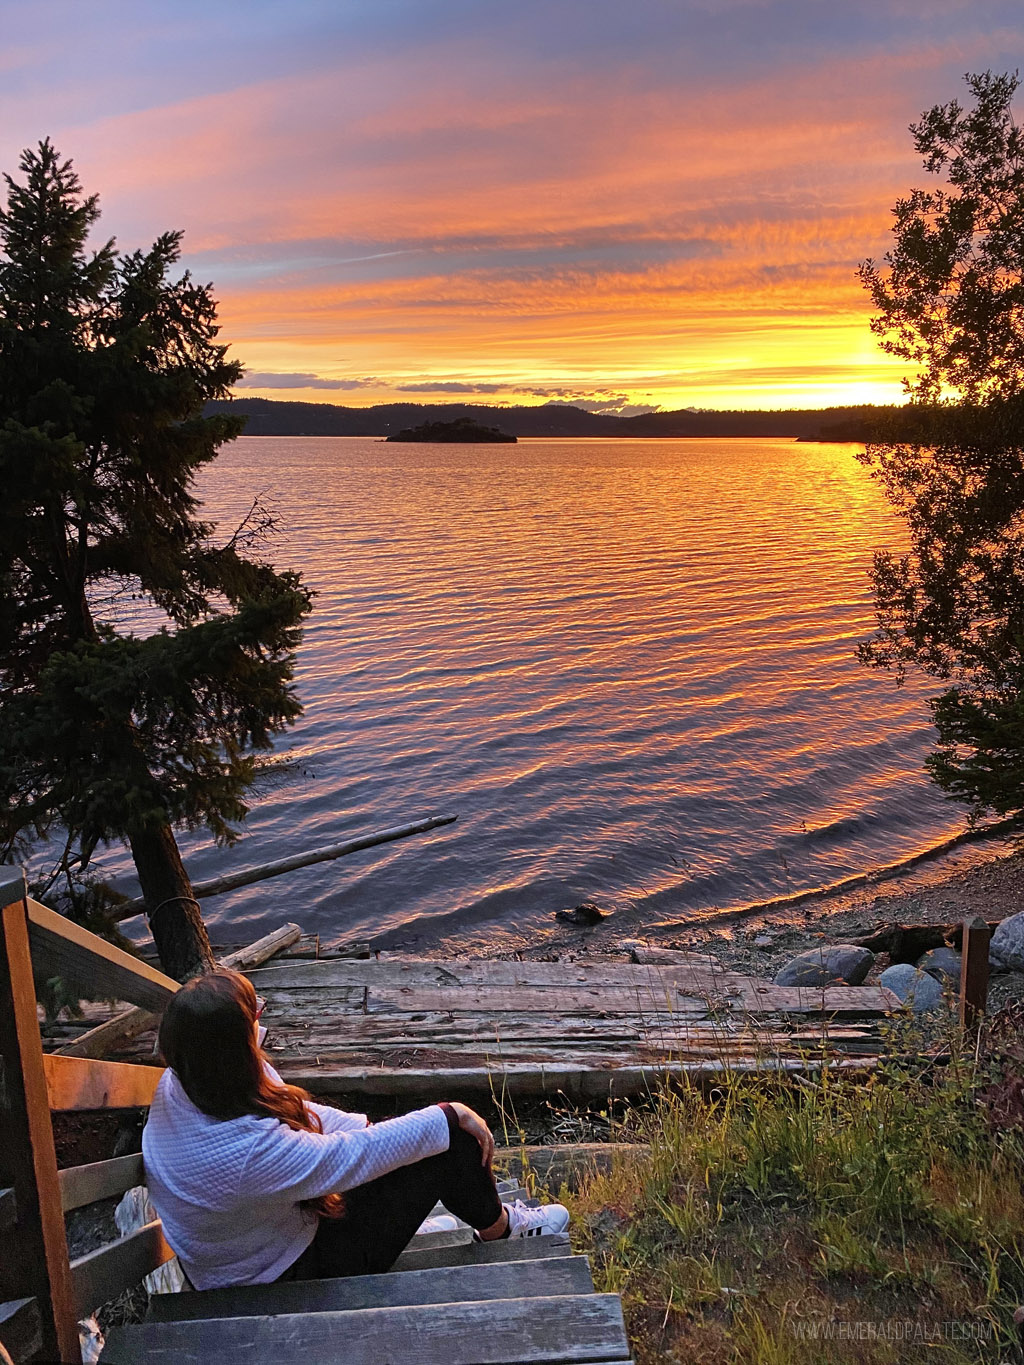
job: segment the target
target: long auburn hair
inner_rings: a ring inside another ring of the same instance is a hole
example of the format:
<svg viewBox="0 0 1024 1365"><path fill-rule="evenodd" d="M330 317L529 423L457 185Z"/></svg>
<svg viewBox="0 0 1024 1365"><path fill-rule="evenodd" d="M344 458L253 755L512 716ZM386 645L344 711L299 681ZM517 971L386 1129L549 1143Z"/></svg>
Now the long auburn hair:
<svg viewBox="0 0 1024 1365"><path fill-rule="evenodd" d="M245 976L223 967L187 981L173 996L164 1011L159 1030L159 1046L166 1064L172 1068L190 1101L205 1114L222 1121L247 1115L264 1116L278 1120L292 1129L322 1133L319 1116L305 1104L310 1095L298 1087L274 1082L265 1069L266 1059L256 1040L257 1000L255 989ZM301 1203L325 1218L340 1218L344 1207L341 1194L329 1194Z"/></svg>

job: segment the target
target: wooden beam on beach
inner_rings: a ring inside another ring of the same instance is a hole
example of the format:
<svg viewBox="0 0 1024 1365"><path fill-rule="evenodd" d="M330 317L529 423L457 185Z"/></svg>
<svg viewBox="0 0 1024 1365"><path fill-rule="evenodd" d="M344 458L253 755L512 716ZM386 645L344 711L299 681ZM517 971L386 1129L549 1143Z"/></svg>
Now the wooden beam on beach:
<svg viewBox="0 0 1024 1365"><path fill-rule="evenodd" d="M484 1066L381 1069L377 1067L289 1063L275 1058L275 1065L285 1081L322 1095L367 1095L412 1098L425 1103L455 1093L485 1097L506 1096L566 1096L575 1100L595 1100L651 1094L664 1082L684 1078L711 1080L731 1075L813 1076L824 1070L868 1075L877 1064L877 1055L823 1060L807 1057L705 1056L702 1060L687 1062L668 1061L616 1066L556 1063L548 1066L530 1062Z"/></svg>
<svg viewBox="0 0 1024 1365"><path fill-rule="evenodd" d="M89 1030L67 1045L55 1050L55 1055L91 1058L101 1057L117 1043L122 1043L157 1026L160 1015L141 1008L136 1008L123 1012ZM301 937L301 928L297 924L289 923L264 936L251 945L226 955L218 964L241 972L258 966Z"/></svg>
<svg viewBox="0 0 1024 1365"><path fill-rule="evenodd" d="M250 868L193 886L194 895L200 900L223 894L250 884L321 862L333 860L370 848L432 830L455 822L458 816L433 816L406 825L390 828L375 834L358 837L345 842ZM128 902L118 910L116 918L120 921L145 912L146 905L143 897Z"/></svg>

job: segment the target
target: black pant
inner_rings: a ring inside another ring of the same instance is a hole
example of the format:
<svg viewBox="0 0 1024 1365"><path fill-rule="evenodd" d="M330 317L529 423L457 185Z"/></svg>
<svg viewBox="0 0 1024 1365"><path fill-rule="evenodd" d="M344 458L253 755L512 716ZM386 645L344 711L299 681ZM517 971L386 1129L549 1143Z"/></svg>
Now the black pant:
<svg viewBox="0 0 1024 1365"><path fill-rule="evenodd" d="M450 1212L477 1229L489 1227L499 1219L502 1209L491 1170L481 1164L481 1149L473 1137L452 1124L449 1150L406 1166L344 1193L345 1211L340 1219L321 1218L312 1243L278 1279L283 1280L326 1278L384 1272L390 1268L438 1201Z"/></svg>

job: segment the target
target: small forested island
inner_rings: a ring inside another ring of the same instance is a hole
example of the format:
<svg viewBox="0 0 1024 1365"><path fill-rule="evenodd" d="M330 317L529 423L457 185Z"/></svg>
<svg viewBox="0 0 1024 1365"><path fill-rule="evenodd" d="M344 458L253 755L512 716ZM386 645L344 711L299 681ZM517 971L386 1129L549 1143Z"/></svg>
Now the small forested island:
<svg viewBox="0 0 1024 1365"><path fill-rule="evenodd" d="M517 443L517 437L493 427L484 426L469 418L461 418L454 421L429 421L415 427L405 429L387 436L386 440L392 442L475 443Z"/></svg>

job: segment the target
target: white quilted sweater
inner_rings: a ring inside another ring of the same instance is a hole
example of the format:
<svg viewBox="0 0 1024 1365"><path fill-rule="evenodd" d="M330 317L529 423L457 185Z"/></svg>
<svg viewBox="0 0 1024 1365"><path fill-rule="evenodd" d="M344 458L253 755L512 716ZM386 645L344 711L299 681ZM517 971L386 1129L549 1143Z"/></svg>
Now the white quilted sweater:
<svg viewBox="0 0 1024 1365"><path fill-rule="evenodd" d="M143 1135L144 1162L151 1199L163 1222L165 1235L197 1290L273 1281L308 1247L316 1230L316 1216L299 1207L299 1201L356 1187L400 1167L447 1150L449 1143L448 1119L437 1105L368 1127L366 1117L312 1103L323 1124L323 1134L293 1130L274 1118L249 1116L219 1121L194 1107L171 1070L166 1070L158 1086Z"/></svg>

